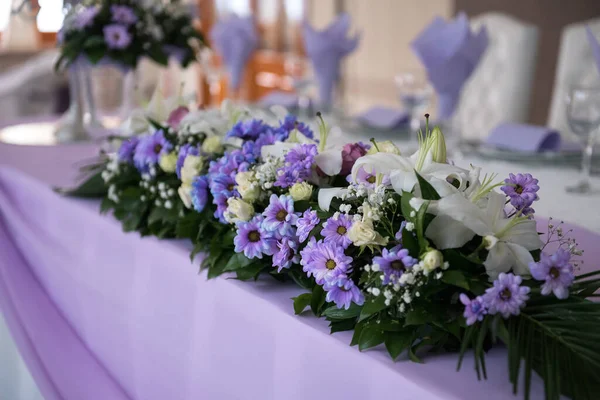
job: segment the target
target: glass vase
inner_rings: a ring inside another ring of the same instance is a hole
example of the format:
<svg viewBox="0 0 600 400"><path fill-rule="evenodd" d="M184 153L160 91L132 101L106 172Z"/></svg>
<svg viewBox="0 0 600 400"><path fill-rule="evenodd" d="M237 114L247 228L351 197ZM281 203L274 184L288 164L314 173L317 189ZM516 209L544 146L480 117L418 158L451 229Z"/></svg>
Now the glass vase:
<svg viewBox="0 0 600 400"><path fill-rule="evenodd" d="M137 101L136 96L138 88L138 72L134 69L129 69L124 71L122 88L121 105L119 115L122 120L125 120L130 117L132 112L137 106Z"/></svg>
<svg viewBox="0 0 600 400"><path fill-rule="evenodd" d="M91 138L89 127L85 122L85 105L86 101L85 86L85 74L81 67L71 67L68 72L68 77L70 101L70 105L67 111L58 122L55 132L56 141L59 143L66 143L70 142L90 140Z"/></svg>

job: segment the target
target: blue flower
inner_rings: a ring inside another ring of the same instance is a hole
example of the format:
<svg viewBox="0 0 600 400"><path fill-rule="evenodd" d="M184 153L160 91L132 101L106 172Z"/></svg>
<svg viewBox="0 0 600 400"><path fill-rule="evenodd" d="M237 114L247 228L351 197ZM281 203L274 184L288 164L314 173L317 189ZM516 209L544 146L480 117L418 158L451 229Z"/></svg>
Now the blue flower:
<svg viewBox="0 0 600 400"><path fill-rule="evenodd" d="M539 191L538 180L534 178L531 174L514 174L510 173L508 179L505 180L505 185L500 188L510 199L511 203L515 209L520 210L530 207L533 203L535 201L539 199L537 192Z"/></svg>
<svg viewBox="0 0 600 400"><path fill-rule="evenodd" d="M134 153L137 145L139 141L137 136L133 136L133 137L126 139L122 142L117 154L118 158L120 162L129 163L133 162Z"/></svg>
<svg viewBox="0 0 600 400"><path fill-rule="evenodd" d="M269 204L263 213L265 218L263 224L266 230L285 236L293 231L293 226L295 226L299 217L294 211L294 200L289 196L283 195L279 196L272 194L270 198Z"/></svg>
<svg viewBox="0 0 600 400"><path fill-rule="evenodd" d="M238 253L243 252L245 256L251 259L254 258L262 258L263 254L268 255L273 255L277 248L277 241L271 234L261 229L263 216L258 215L248 222L239 222L237 225L237 233L234 239L235 251Z"/></svg>
<svg viewBox="0 0 600 400"><path fill-rule="evenodd" d="M338 308L349 309L352 302L356 303L358 305L364 304L365 299L362 293L352 280L345 276L341 276L337 278L324 283L324 289L327 293L326 298L326 302L334 302Z"/></svg>
<svg viewBox="0 0 600 400"><path fill-rule="evenodd" d="M132 37L125 26L116 24L111 24L113 25L108 25L103 28L103 32L105 41L108 48L116 50L122 50L126 48L130 45L132 41Z"/></svg>
<svg viewBox="0 0 600 400"><path fill-rule="evenodd" d="M233 126L233 128L227 133L226 137L236 137L240 138L244 140L255 140L263 133L270 129L269 125L264 124L262 120L253 119L239 122Z"/></svg>
<svg viewBox="0 0 600 400"><path fill-rule="evenodd" d="M332 243L325 243L321 241L316 242L312 237L308 244L301 252L301 262L304 271L309 276L314 276L317 284L322 285L327 281L333 280L341 276L345 275L351 271L352 257L344 255L344 248L337 246Z"/></svg>
<svg viewBox="0 0 600 400"><path fill-rule="evenodd" d="M158 130L154 134L142 137L135 149L133 160L134 164L139 171L143 173L148 171L149 167L157 164L161 155L169 153L173 147L166 139L162 130Z"/></svg>
<svg viewBox="0 0 600 400"><path fill-rule="evenodd" d="M305 124L301 122L298 122L297 117L289 113L281 123L279 127L275 130L279 141L283 141L287 139L292 131L296 129L308 138L313 139L314 137L313 131Z"/></svg>
<svg viewBox="0 0 600 400"><path fill-rule="evenodd" d="M541 290L542 295L548 295L552 292L558 299L566 299L569 295L569 288L575 279L573 266L570 262L570 253L560 247L554 254L550 255L542 253L539 263L531 262L529 265L532 277L539 281L544 281Z"/></svg>
<svg viewBox="0 0 600 400"><path fill-rule="evenodd" d="M482 296L479 296L472 300L470 300L466 294L460 294L459 298L463 305L465 305L464 315L466 322L468 326L473 325L475 322L483 320L484 316L488 313L487 312Z"/></svg>
<svg viewBox="0 0 600 400"><path fill-rule="evenodd" d="M303 212L302 217L298 219L297 224L297 234L300 242L305 242L313 228L314 228L319 224L320 220L317 215L317 212L311 209L309 209Z"/></svg>
<svg viewBox="0 0 600 400"><path fill-rule="evenodd" d="M194 180L192 183L191 196L192 202L194 209L198 212L202 212L204 209L208 201L208 178L205 176L199 176L194 178Z"/></svg>
<svg viewBox="0 0 600 400"><path fill-rule="evenodd" d="M345 249L353 242L348 238L348 233L353 223L350 217L345 214L341 214L336 217L331 217L325 222L321 231L321 234L324 238L324 242L328 243L330 242Z"/></svg>
<svg viewBox="0 0 600 400"><path fill-rule="evenodd" d="M498 279L493 282L493 287L487 289L483 297L483 301L487 309L489 314L493 315L499 312L505 319L512 315L520 315L520 310L528 299L528 295L530 288L526 286L520 286L522 282L522 278L511 273L500 273Z"/></svg>
<svg viewBox="0 0 600 400"><path fill-rule="evenodd" d="M127 25L131 25L135 24L138 20L138 18L130 7L126 6L112 5L110 8L112 16L112 21L120 24Z"/></svg>
<svg viewBox="0 0 600 400"><path fill-rule="evenodd" d="M300 257L297 253L298 248L299 244L296 237L295 233L289 236L285 236L280 239L277 244L278 251L273 255L273 266L278 267L278 272L281 272L282 269L288 269L294 264L299 263Z"/></svg>
<svg viewBox="0 0 600 400"><path fill-rule="evenodd" d="M386 285L390 283L396 284L404 272L412 268L418 261L410 256L408 250L403 248L399 245L390 250L384 248L381 256L373 257L373 263L379 266L384 275L383 284Z"/></svg>

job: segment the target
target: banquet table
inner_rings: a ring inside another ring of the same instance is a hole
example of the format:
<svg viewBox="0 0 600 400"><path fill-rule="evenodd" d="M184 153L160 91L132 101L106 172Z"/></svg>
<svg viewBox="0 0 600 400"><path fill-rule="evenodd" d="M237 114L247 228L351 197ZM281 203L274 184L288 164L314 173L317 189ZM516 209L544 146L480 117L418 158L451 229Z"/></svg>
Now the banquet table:
<svg viewBox="0 0 600 400"><path fill-rule="evenodd" d="M472 360L468 355L460 372L456 372L456 354L427 356L425 364L414 364L403 357L394 364L381 346L363 353L349 346L351 332L329 334L326 321L307 315L294 316L290 298L302 293L299 288L266 280L250 283L223 278L208 281L204 275L198 275L198 260L190 264L188 243L177 241L162 241L123 233L117 221L98 213L98 202L63 198L49 188L72 184L77 175L76 166L98 153L98 143L51 146L19 146L0 143L0 308L25 363L45 399L373 399L514 399L509 382L505 349L497 348L488 353L488 381L477 381ZM564 185L577 178L577 171L545 166L534 167L472 159L465 159L503 177L510 172L530 172L541 180L540 199L536 213L577 224L574 234L586 250L584 270L590 270L599 254L600 215L593 210L599 195L577 196L565 194ZM532 398L543 398L542 382L537 377L532 383ZM594 178L592 183L600 189L600 179Z"/></svg>

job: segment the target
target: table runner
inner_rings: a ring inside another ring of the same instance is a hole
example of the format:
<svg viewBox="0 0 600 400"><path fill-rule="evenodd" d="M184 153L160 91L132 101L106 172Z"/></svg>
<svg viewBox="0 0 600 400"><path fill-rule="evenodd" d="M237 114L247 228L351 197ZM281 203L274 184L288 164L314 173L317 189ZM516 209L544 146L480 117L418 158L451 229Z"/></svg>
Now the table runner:
<svg viewBox="0 0 600 400"><path fill-rule="evenodd" d="M488 360L488 382L477 382L470 356L459 373L455 372L456 355L431 356L423 366L406 361L393 363L381 348L362 353L348 346L351 334L346 332L329 335L326 321L306 316L294 317L290 298L300 293L299 288L268 281L245 283L223 279L206 281L189 262L187 246L183 243L142 239L135 234L123 234L117 221L97 213L97 203L61 198L41 183L11 168L0 168L0 294L2 310L27 364L46 399L188 399L195 398L218 399L393 398L422 399L513 399L507 378L506 354L502 349L491 351ZM595 260L599 254L597 237L589 235L580 240L588 259ZM533 385L534 398L542 398L541 380L535 379Z"/></svg>

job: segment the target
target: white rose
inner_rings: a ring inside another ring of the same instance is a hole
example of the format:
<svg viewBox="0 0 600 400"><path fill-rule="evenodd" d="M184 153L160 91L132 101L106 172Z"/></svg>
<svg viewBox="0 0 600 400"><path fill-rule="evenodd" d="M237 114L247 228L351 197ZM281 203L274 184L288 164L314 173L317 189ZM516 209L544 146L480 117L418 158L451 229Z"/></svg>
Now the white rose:
<svg viewBox="0 0 600 400"><path fill-rule="evenodd" d="M374 145L368 150L367 155L375 154L379 152L386 153L390 153L394 154L399 155L401 154L400 150L393 142L389 141L384 141L380 142L376 142L376 146Z"/></svg>
<svg viewBox="0 0 600 400"><path fill-rule="evenodd" d="M293 200L295 201L310 200L313 190L313 186L307 182L295 183L291 188L289 192Z"/></svg>
<svg viewBox="0 0 600 400"><path fill-rule="evenodd" d="M178 192L179 196L181 200L186 208L191 209L192 207L191 189L191 185L189 184L183 184L179 187Z"/></svg>
<svg viewBox="0 0 600 400"><path fill-rule="evenodd" d="M171 152L171 153L164 155L161 156L159 161L159 165L161 169L165 172L170 173L174 173L176 170L177 159L178 157L176 153L175 152Z"/></svg>
<svg viewBox="0 0 600 400"><path fill-rule="evenodd" d="M208 136L204 141L202 145L202 151L206 153L219 153L223 151L223 146L221 142L221 138L218 136Z"/></svg>
<svg viewBox="0 0 600 400"><path fill-rule="evenodd" d="M237 184L236 188L242 198L246 201L252 203L257 200L260 195L261 189L257 182L254 181L254 171L247 171L245 172L240 172L236 175L235 179Z"/></svg>
<svg viewBox="0 0 600 400"><path fill-rule="evenodd" d="M437 250L429 250L423 258L423 267L425 272L428 273L442 266L443 264L443 256L441 252Z"/></svg>
<svg viewBox="0 0 600 400"><path fill-rule="evenodd" d="M254 214L254 207L242 200L237 198L229 198L227 202L228 206L226 211L224 214L225 219L230 223L235 223L241 221L249 221Z"/></svg>
<svg viewBox="0 0 600 400"><path fill-rule="evenodd" d="M352 241L354 245L358 246L369 245L387 245L388 239L383 237L377 232L373 229L373 223L371 219L367 219L362 221L355 221L348 232L348 238Z"/></svg>
<svg viewBox="0 0 600 400"><path fill-rule="evenodd" d="M182 183L185 184L191 185L193 180L199 173L202 168L204 159L201 156L189 155L185 159L180 174Z"/></svg>

